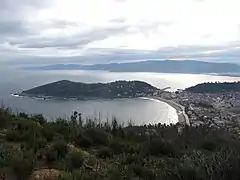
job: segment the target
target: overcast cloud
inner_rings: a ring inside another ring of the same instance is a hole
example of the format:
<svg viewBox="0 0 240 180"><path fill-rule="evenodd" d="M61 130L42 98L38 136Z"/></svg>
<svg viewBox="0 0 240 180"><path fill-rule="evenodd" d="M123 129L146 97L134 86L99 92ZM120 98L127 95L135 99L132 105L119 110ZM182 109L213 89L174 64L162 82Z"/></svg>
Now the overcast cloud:
<svg viewBox="0 0 240 180"><path fill-rule="evenodd" d="M61 62L78 63L101 63L114 62L151 59L193 59L217 61L229 61L239 62L240 52L240 0L234 0L126 0L53 0L0 0L0 63L57 63Z"/></svg>

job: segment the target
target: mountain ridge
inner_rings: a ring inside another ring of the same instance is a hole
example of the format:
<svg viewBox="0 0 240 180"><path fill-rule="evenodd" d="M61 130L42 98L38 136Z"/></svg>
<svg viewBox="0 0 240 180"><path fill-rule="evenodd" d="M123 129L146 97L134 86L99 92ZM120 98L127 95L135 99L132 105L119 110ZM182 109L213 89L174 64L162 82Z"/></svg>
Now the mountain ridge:
<svg viewBox="0 0 240 180"><path fill-rule="evenodd" d="M159 61L153 60L155 61L145 61L135 62L121 63L99 64L90 65L68 64L59 64L36 67L29 68L31 69L46 70L102 70L114 72L149 72L170 73L188 73L192 74L211 73L235 73L240 74L240 66L236 64L230 63L218 63L201 61L187 60L182 61L176 60L169 60Z"/></svg>

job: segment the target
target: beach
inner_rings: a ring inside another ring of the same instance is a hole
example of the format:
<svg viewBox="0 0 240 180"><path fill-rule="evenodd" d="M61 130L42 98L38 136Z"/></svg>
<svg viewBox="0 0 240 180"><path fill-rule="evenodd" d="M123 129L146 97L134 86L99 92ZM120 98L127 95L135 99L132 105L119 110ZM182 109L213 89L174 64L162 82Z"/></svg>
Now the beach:
<svg viewBox="0 0 240 180"><path fill-rule="evenodd" d="M164 102L168 104L174 108L176 109L178 116L178 120L180 124L184 124L190 126L190 122L188 116L185 111L185 107L173 101L169 100L159 97L154 96L154 97L151 98L156 99L160 101Z"/></svg>

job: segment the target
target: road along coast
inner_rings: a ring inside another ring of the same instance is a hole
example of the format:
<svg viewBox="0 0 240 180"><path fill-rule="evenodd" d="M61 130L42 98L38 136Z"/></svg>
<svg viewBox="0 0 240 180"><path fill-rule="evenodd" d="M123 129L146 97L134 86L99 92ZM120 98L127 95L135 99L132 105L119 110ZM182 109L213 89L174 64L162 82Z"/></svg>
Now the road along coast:
<svg viewBox="0 0 240 180"><path fill-rule="evenodd" d="M190 126L190 122L188 116L185 111L185 107L173 101L162 98L160 97L154 96L150 98L156 99L160 101L164 102L170 105L171 106L176 109L178 116L178 120L180 124L182 124Z"/></svg>

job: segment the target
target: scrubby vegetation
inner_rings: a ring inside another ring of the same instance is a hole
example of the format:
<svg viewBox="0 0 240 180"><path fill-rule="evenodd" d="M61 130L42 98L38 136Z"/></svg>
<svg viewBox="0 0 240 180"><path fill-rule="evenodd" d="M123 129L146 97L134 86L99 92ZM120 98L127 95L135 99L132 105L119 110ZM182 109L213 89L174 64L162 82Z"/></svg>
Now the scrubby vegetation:
<svg viewBox="0 0 240 180"><path fill-rule="evenodd" d="M205 83L199 84L195 86L187 88L186 91L192 92L195 93L218 93L229 92L233 91L236 92L240 92L240 81L238 82L226 82L222 83L218 82L214 83Z"/></svg>
<svg viewBox="0 0 240 180"><path fill-rule="evenodd" d="M183 127L178 124L169 126L159 124L155 125L121 127L115 118L111 123L97 123L91 120L83 122L79 113L74 113L70 121L58 119L54 122L47 122L41 115L33 116L29 116L23 113L16 115L12 114L8 109L0 109L0 170L1 176L9 177L22 180L29 179L47 179L76 180L120 180L127 179L131 180L138 179L157 180L161 179L168 180L221 180L240 179L240 143L238 135L223 129L216 129L212 127L201 126L197 127Z"/></svg>

